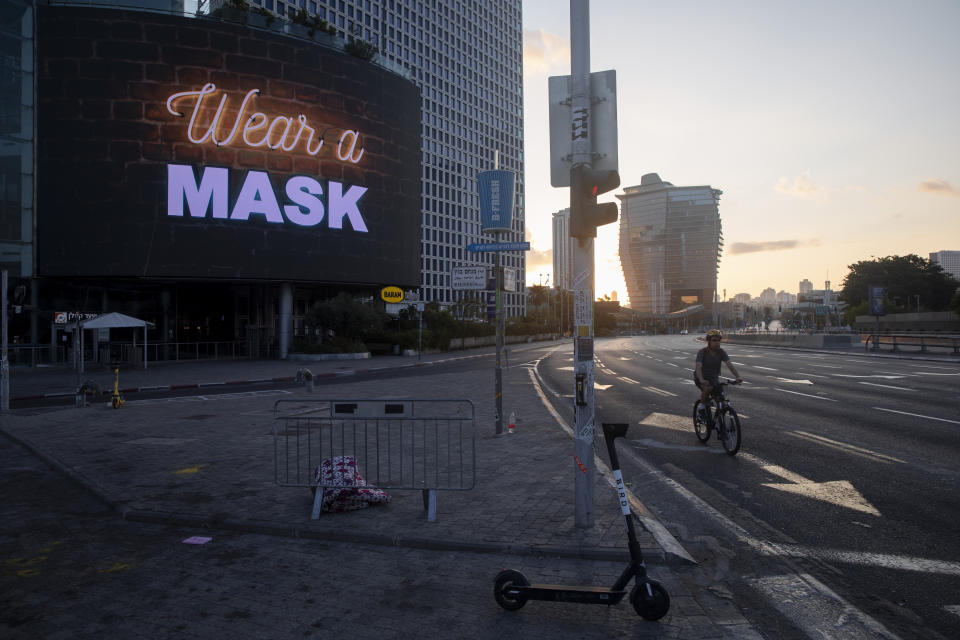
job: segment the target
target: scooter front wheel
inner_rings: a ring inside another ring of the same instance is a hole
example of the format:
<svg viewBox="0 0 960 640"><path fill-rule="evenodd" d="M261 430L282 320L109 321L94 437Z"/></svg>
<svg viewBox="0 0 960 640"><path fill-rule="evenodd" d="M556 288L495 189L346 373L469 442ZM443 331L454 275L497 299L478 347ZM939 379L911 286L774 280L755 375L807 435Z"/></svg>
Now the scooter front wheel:
<svg viewBox="0 0 960 640"><path fill-rule="evenodd" d="M649 580L635 585L630 594L630 600L637 614L646 620L651 621L659 620L668 612L670 605L670 598L668 593L660 583L653 580Z"/></svg>
<svg viewBox="0 0 960 640"><path fill-rule="evenodd" d="M495 599L500 606L509 611L517 610L523 607L527 601L527 597L521 593L510 593L511 587L518 586L528 586L529 582L521 572L514 570L502 570L495 579L494 592Z"/></svg>

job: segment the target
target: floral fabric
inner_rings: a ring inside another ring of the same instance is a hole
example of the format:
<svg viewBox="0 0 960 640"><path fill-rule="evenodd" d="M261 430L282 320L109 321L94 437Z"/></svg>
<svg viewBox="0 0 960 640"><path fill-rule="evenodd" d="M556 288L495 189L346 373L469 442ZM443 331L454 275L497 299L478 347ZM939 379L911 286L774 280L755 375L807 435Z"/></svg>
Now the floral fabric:
<svg viewBox="0 0 960 640"><path fill-rule="evenodd" d="M392 497L384 491L368 485L357 470L356 459L352 456L336 456L331 459L325 459L315 470L314 479L319 487L325 487L320 509L324 512L344 512L364 508L376 503L389 503Z"/></svg>

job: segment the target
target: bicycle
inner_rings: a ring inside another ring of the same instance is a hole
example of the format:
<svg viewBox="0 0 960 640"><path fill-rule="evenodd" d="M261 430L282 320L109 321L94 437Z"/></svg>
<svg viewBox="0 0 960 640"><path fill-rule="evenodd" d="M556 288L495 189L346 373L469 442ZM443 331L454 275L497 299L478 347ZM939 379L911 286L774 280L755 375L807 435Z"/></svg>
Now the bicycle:
<svg viewBox="0 0 960 640"><path fill-rule="evenodd" d="M693 418L695 433L701 443L708 444L712 431L715 427L726 452L733 457L739 451L741 444L741 426L739 418L726 395L725 388L728 384L739 384L734 380L726 378L724 383L717 385L712 391L702 418L697 408L701 405L699 398L695 402L693 406Z"/></svg>

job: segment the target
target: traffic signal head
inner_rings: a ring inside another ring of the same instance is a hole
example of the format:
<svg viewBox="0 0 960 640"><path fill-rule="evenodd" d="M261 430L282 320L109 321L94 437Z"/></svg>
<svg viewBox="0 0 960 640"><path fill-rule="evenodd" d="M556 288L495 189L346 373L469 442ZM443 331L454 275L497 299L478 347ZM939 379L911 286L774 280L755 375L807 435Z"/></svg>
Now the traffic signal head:
<svg viewBox="0 0 960 640"><path fill-rule="evenodd" d="M616 203L596 203L597 196L617 188L621 184L618 172L614 170L598 171L576 165L571 172L571 202L570 235L579 238L592 238L597 236L597 227L615 222L618 218L618 208Z"/></svg>

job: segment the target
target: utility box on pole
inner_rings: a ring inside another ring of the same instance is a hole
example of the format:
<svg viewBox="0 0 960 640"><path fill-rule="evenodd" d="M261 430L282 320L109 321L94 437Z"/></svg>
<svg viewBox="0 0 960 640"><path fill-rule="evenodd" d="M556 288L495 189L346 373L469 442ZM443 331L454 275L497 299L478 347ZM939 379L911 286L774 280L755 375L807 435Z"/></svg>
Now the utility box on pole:
<svg viewBox="0 0 960 640"><path fill-rule="evenodd" d="M594 241L597 226L616 222L618 213L616 203L598 204L595 197L619 186L616 105L616 77L613 71L590 74L589 0L570 0L571 75L549 78L551 149L551 184L556 187L571 186L571 236L575 238L573 245L574 301L575 449L573 459L575 503L575 525L581 529L594 526L594 436L595 430L593 309L595 273Z"/></svg>

